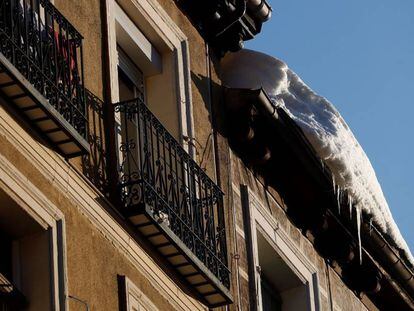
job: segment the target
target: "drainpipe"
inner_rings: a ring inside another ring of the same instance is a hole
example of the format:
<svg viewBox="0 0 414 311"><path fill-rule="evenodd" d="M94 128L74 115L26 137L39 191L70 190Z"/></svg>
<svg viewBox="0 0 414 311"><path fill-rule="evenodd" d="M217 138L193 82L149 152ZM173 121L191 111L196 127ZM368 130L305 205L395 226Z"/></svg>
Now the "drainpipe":
<svg viewBox="0 0 414 311"><path fill-rule="evenodd" d="M249 198L248 187L245 185L241 185L240 189L244 227L246 245L247 255L248 268L249 286L249 300L250 306L249 310L254 311L258 311L258 289L256 285L256 273L257 269L254 258L253 242L253 238L251 218L250 202Z"/></svg>
<svg viewBox="0 0 414 311"><path fill-rule="evenodd" d="M86 310L87 311L91 310L90 309L88 303L76 297L69 295L67 297L74 300L79 303L84 305Z"/></svg>
<svg viewBox="0 0 414 311"><path fill-rule="evenodd" d="M386 264L388 265L390 270L398 276L398 280L411 296L414 297L414 274L404 262L398 254L397 254L375 226L363 223L362 229L366 238L364 242L370 245L375 252L380 262L385 265Z"/></svg>
<svg viewBox="0 0 414 311"><path fill-rule="evenodd" d="M207 42L205 42L206 66L207 77L208 89L208 101L211 126L211 135L213 154L213 166L215 169L214 174L215 172L215 179L218 185L220 185L220 166L217 160L219 157L218 153L217 136L215 117L216 117L215 112L214 106L212 102L213 93L212 76L211 64L209 46ZM208 145L208 140L206 143L206 148Z"/></svg>

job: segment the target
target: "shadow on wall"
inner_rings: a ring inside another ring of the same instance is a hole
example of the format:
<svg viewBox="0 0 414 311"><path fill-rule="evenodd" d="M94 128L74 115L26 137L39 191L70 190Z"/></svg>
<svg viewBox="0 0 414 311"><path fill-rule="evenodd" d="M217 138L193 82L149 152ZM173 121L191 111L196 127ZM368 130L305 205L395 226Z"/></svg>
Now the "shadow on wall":
<svg viewBox="0 0 414 311"><path fill-rule="evenodd" d="M213 129L220 135L226 139L230 147L239 156L244 165L239 167L244 172L244 176L249 179L250 186L254 184L259 188L258 182L267 190L269 186L277 190L278 194L282 191L284 184L276 182L284 179L282 178L273 178L277 175L286 176L289 172L284 171L279 174L275 173L281 171L281 168L276 168L269 163L262 165L261 161L255 159L260 159L267 155L268 148L266 144L269 133L269 129L263 125L267 122L258 116L254 120L247 116L246 124L252 122L258 135L253 139L243 144L237 141L234 137L243 132L243 124L239 124L238 120L244 117L240 115L236 118L228 113L226 106L223 85L218 83L205 76L191 72L192 81L201 95L212 122ZM220 73L220 66L218 60L212 60L212 67L215 72ZM283 149L282 145L274 150L277 155L279 150ZM271 178L266 174L273 171ZM241 115L247 111L240 111Z"/></svg>
<svg viewBox="0 0 414 311"><path fill-rule="evenodd" d="M222 86L208 77L198 74L197 74L192 71L191 74L192 80L197 89L202 97L203 102L209 114L209 116L213 129L222 135L227 137L226 133L227 133L226 127L225 116L225 107L223 99L223 93Z"/></svg>
<svg viewBox="0 0 414 311"><path fill-rule="evenodd" d="M101 191L106 194L108 190L108 179L106 163L106 152L104 126L103 101L86 89L86 101L89 124L89 128L88 141L90 145L90 152L82 157L82 168L84 173L93 184Z"/></svg>
<svg viewBox="0 0 414 311"><path fill-rule="evenodd" d="M105 195L96 197L95 201L106 210L129 235L142 247L145 252L155 259L160 269L170 276L175 283L179 285L180 289L185 293L195 299L201 299L194 292L189 289L188 285L176 271L171 266L167 259L156 250L147 238L137 231L135 227L130 222L125 220L121 215L122 211L119 206L115 207L109 203L115 203L107 200L110 183L108 177L108 169L107 156L111 148L106 143L105 137L104 110L105 103L87 89L86 91L86 102L88 111L89 129L88 141L90 145L91 152L82 157L82 168L84 173L92 184L101 191Z"/></svg>

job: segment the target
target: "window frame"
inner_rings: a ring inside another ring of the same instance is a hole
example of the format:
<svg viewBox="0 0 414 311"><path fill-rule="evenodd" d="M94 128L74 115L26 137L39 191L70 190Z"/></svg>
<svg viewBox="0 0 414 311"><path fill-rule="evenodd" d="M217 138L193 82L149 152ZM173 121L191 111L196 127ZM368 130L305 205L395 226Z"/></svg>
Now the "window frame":
<svg viewBox="0 0 414 311"><path fill-rule="evenodd" d="M177 104L178 112L178 121L179 135L178 140L185 150L194 158L195 156L195 151L193 147L185 141L184 137L193 137L194 126L192 100L189 49L188 39L158 2L154 0L109 0L106 2L107 22L107 31L109 54L109 74L111 93L111 101L116 104L119 100L118 93L118 84L117 71L118 64L116 26L117 21L116 10L117 6L121 7L127 15L135 17L132 21L139 30L148 34L149 41L162 47L158 49L160 54L171 53L173 58L173 72L175 89L173 90ZM141 52L147 55L150 53L144 48ZM142 49L137 44L136 49Z"/></svg>
<svg viewBox="0 0 414 311"><path fill-rule="evenodd" d="M308 300L308 305L311 311L317 311L321 310L320 301L320 289L317 268L308 260L300 249L296 246L294 242L283 229L279 227L278 223L272 214L264 206L249 188L248 193L250 209L251 228L254 265L256 267L260 266L259 262L258 243L257 233L259 233L267 240L274 250L284 261L300 280L306 285ZM259 270L255 268L255 281L257 285L258 310L262 310L261 279Z"/></svg>
<svg viewBox="0 0 414 311"><path fill-rule="evenodd" d="M51 296L51 309L58 311L63 310L68 310L68 303L66 298L68 293L67 286L66 240L65 219L63 214L53 203L49 201L45 195L22 174L4 157L0 155L0 188L23 210L46 231L49 236L49 254L51 263L50 268Z"/></svg>
<svg viewBox="0 0 414 311"><path fill-rule="evenodd" d="M126 52L124 52L120 46L117 47L118 57L118 71L121 70L123 74L127 76L127 77L137 90L138 93L142 93L144 101L146 101L145 96L145 87L143 74L139 67L135 64L132 61L128 56Z"/></svg>
<svg viewBox="0 0 414 311"><path fill-rule="evenodd" d="M134 310L143 311L160 311L154 304L127 276L118 276L118 280L120 289L120 310L125 311L136 311Z"/></svg>

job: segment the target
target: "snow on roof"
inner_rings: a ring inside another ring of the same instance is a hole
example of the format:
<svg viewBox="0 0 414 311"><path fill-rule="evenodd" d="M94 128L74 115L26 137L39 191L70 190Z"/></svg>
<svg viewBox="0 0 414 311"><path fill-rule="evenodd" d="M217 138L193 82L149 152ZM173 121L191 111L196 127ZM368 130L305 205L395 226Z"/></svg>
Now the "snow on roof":
<svg viewBox="0 0 414 311"><path fill-rule="evenodd" d="M275 104L283 108L300 127L318 155L331 170L338 191L347 191L351 203L350 207L356 210L358 226L359 228L361 217L361 212L370 217L388 239L390 243L401 250L406 256L410 264L414 267L414 259L393 218L373 168L364 151L344 120L336 109L328 100L312 91L284 62L268 55L258 52L244 49L238 52L227 54L222 61L222 80L225 85L233 88L264 89Z"/></svg>

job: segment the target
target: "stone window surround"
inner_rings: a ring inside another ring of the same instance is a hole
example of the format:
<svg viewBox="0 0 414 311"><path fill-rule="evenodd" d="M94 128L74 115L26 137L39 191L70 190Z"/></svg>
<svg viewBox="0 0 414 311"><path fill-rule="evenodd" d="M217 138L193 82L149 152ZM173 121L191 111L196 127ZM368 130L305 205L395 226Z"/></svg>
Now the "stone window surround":
<svg viewBox="0 0 414 311"><path fill-rule="evenodd" d="M31 183L4 157L0 155L0 188L13 200L34 220L42 227L49 232L51 263L52 299L51 301L53 310L68 310L67 299L66 251L66 243L65 222L63 213L52 203Z"/></svg>
<svg viewBox="0 0 414 311"><path fill-rule="evenodd" d="M121 311L132 311L136 310L141 311L160 311L147 296L126 276L121 276L123 289L121 290L125 293L124 297L119 298L124 299L123 303L124 303L125 310Z"/></svg>
<svg viewBox="0 0 414 311"><path fill-rule="evenodd" d="M310 310L315 311L321 310L320 303L320 292L317 269L305 256L283 229L279 227L278 222L265 207L249 188L249 200L251 215L251 227L255 265L258 266L258 251L256 231L259 231L272 246L277 253L283 258L285 262L291 269L307 286ZM261 294L258 288L258 303L261 304ZM256 271L256 278L260 277Z"/></svg>
<svg viewBox="0 0 414 311"><path fill-rule="evenodd" d="M195 154L194 148L185 142L184 137L193 137L194 133L194 128L191 85L189 49L188 39L185 35L174 22L169 15L156 0L107 0L106 2L108 43L110 52L109 60L111 88L111 99L114 103L118 101L118 84L117 73L118 59L116 46L117 42L116 37L116 9L119 5L130 16L135 16L134 22L141 32L143 31L152 44L152 41L163 48L158 50L161 55L167 51L172 53L174 60L173 73L176 87L175 92L176 100L180 103L178 106L179 127L181 143L186 151L194 158ZM143 47L136 45L136 48L141 50L142 54L149 55L148 48L144 43ZM157 63L157 57L155 57L155 68L160 67Z"/></svg>

